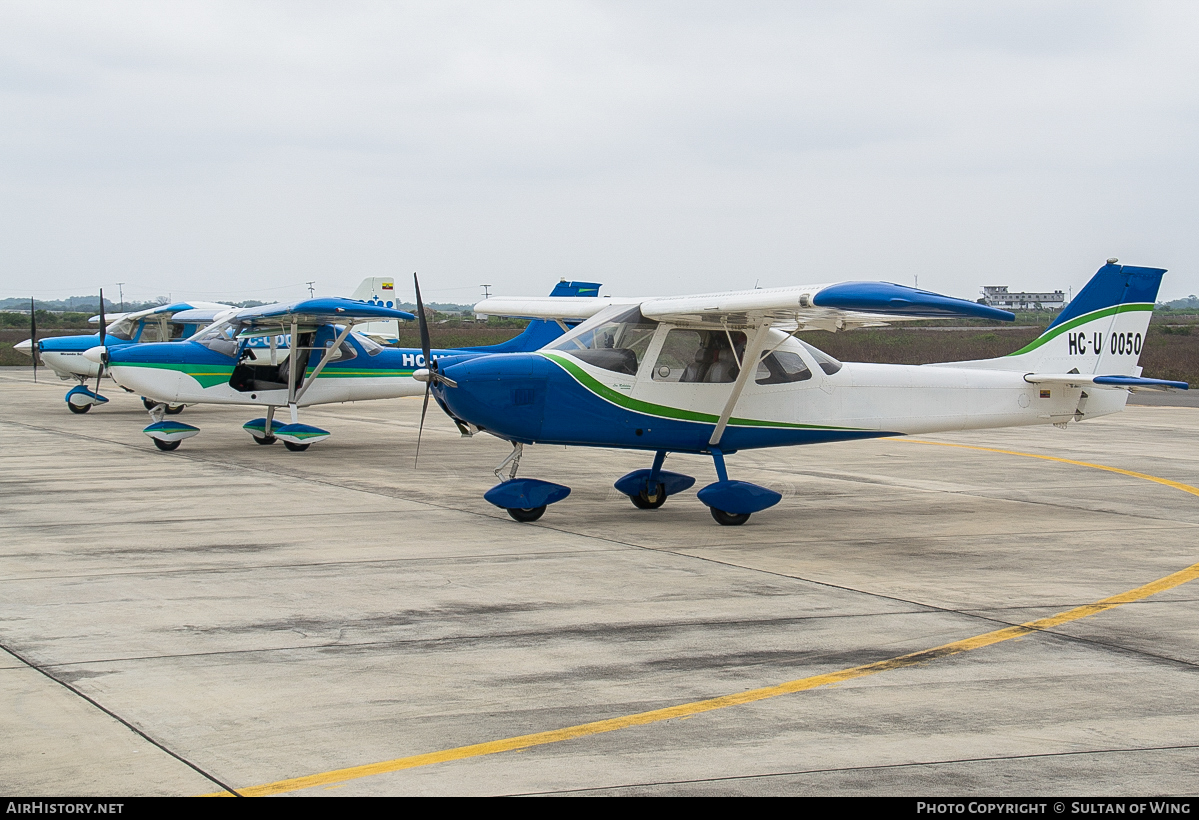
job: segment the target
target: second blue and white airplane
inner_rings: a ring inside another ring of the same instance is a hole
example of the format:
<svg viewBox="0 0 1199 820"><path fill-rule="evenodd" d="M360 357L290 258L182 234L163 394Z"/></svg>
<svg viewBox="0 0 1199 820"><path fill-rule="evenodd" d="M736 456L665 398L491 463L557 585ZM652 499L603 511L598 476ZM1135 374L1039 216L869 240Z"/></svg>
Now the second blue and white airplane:
<svg viewBox="0 0 1199 820"><path fill-rule="evenodd" d="M144 430L161 450L174 450L182 440L200 433L199 427L163 419L167 407L198 404L250 405L264 408L267 415L242 425L258 444L269 445L281 440L289 450L300 451L331 436L328 431L299 422L299 409L312 405L422 395L426 386L413 378L413 372L442 356L456 357L535 350L562 335L568 324L534 320L519 336L504 343L485 347L431 350L427 358L423 350L386 347L352 330L358 325L388 323L414 319L414 315L385 305L375 298L368 302L339 298L324 298L231 311L190 339L181 342L91 348L84 357L104 366L116 383L157 403L150 412L154 422ZM561 281L550 294L554 299L598 292L598 284ZM281 424L273 417L280 408L290 413L290 423Z"/></svg>
<svg viewBox="0 0 1199 820"><path fill-rule="evenodd" d="M737 525L782 499L774 490L729 478L724 457L740 450L935 432L1077 422L1123 410L1130 391L1187 389L1187 383L1143 378L1138 362L1164 269L1120 265L1113 258L1101 269L1040 337L1016 352L998 358L917 366L840 362L796 337L804 329L843 330L901 319L975 317L1012 320L1012 314L972 302L882 282L850 282L653 299L489 299L476 306L476 313L585 322L540 350L525 354L440 359L417 373L461 429L485 431L513 443L513 451L496 472L502 481L484 496L519 521L533 521L571 492L567 486L515 476L525 444L541 443L634 449L654 453L652 465L621 477L614 485L639 508L655 508L694 484L695 478L662 469L669 452L710 455L719 479L697 493L721 525Z"/></svg>

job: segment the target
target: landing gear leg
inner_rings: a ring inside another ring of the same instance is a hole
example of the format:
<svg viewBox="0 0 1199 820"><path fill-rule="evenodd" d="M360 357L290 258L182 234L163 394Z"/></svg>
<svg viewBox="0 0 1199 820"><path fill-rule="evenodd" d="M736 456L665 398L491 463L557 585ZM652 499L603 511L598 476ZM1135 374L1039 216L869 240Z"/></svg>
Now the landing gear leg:
<svg viewBox="0 0 1199 820"><path fill-rule="evenodd" d="M630 496L632 502L638 509L656 509L662 506L667 498L667 492L665 486L660 480L661 469L667 455L666 451L657 451L650 473L646 480L645 484L636 495Z"/></svg>
<svg viewBox="0 0 1199 820"><path fill-rule="evenodd" d="M268 406L266 421L264 428L265 435L262 437L253 436L254 440L258 445L270 445L276 443L278 439L272 433L273 429L273 418L276 407L272 406Z"/></svg>
<svg viewBox="0 0 1199 820"><path fill-rule="evenodd" d="M714 446L710 449L719 481L701 489L697 495L700 501L709 507L713 518L722 526L736 526L746 523L752 513L760 511L777 504L781 499L781 495L770 489L742 481L730 481L726 470L723 452Z"/></svg>
<svg viewBox="0 0 1199 820"><path fill-rule="evenodd" d="M515 479L518 471L521 459L523 455L523 444L519 442L513 442L513 450L493 471L497 478L502 481ZM511 466L507 480L502 474L503 468L511 463Z"/></svg>
<svg viewBox="0 0 1199 820"><path fill-rule="evenodd" d="M567 498L571 488L535 479L516 479L523 450L523 443L513 441L513 451L493 470L500 482L483 496L489 502L505 510L511 518L519 522L530 522L538 520L544 513L548 505ZM503 476L503 470L510 465L508 476Z"/></svg>
<svg viewBox="0 0 1199 820"><path fill-rule="evenodd" d="M676 495L690 488L696 482L693 477L668 471L662 469L667 454L666 450L658 450L655 455L652 468L636 470L622 477L615 482L614 487L629 497L634 506L640 509L656 509L662 506L669 495Z"/></svg>

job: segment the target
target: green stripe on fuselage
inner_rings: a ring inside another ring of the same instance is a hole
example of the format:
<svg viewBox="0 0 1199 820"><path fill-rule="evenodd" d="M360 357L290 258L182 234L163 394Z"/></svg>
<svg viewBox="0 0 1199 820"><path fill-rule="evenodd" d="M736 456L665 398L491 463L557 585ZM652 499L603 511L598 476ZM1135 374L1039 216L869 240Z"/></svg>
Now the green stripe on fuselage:
<svg viewBox="0 0 1199 820"><path fill-rule="evenodd" d="M196 365L185 363L142 362L125 362L115 365L122 367L139 367L180 372L192 377L205 389L229 382L234 369L233 365ZM381 369L335 368L329 367L321 371L318 378L411 378L414 369ZM314 368L309 367L304 378L309 379Z"/></svg>
<svg viewBox="0 0 1199 820"><path fill-rule="evenodd" d="M196 365L184 363L142 362L123 362L115 364L118 367L139 367L180 372L192 377L205 389L229 381L233 371L233 366L213 365Z"/></svg>
<svg viewBox="0 0 1199 820"><path fill-rule="evenodd" d="M693 411L651 403L629 397L601 383L572 361L559 354L540 352L543 356L564 369L584 388L609 402L626 409L647 415L714 425L720 420L718 415ZM860 431L861 428L794 423L731 417L728 423L733 426L744 427L834 430L845 430Z"/></svg>

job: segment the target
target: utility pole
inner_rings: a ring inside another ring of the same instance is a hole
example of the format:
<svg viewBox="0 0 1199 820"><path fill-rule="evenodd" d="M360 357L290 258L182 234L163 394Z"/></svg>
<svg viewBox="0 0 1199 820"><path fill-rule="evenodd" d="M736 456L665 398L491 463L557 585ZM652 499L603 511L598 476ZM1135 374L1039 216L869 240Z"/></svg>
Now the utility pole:
<svg viewBox="0 0 1199 820"><path fill-rule="evenodd" d="M120 303L120 308L121 312L124 312L123 293L123 282L118 283Z"/></svg>
<svg viewBox="0 0 1199 820"><path fill-rule="evenodd" d="M306 282L309 292L310 298L314 298L314 288L315 280L313 281Z"/></svg>
<svg viewBox="0 0 1199 820"><path fill-rule="evenodd" d="M484 284L479 286L484 289L484 299L489 298L489 288L494 285L488 284Z"/></svg>

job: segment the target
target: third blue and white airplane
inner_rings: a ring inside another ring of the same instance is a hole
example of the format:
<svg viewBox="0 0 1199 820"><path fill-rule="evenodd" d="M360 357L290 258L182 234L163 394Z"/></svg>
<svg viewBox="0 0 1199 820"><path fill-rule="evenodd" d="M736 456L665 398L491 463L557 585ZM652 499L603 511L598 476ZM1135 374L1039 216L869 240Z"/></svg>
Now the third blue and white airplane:
<svg viewBox="0 0 1199 820"><path fill-rule="evenodd" d="M842 330L904 319L975 317L1011 320L1013 314L968 301L883 282L846 282L651 299L569 298L493 298L476 305L477 313L583 323L536 352L438 359L416 373L462 430L486 432L511 442L514 450L495 472L502 481L484 496L519 521L532 521L570 493L569 487L515 475L525 446L537 443L622 448L654 453L651 465L620 477L614 485L639 508L655 508L694 484L695 478L662 469L669 452L711 456L719 479L697 493L721 525L737 525L781 500L779 492L729 477L725 458L740 450L926 433L1078 422L1123 410L1131 390L1187 390L1188 384L1142 377L1138 363L1164 269L1121 265L1114 258L1102 267L1042 335L1015 353L991 359L923 365L841 363L796 336L806 329Z"/></svg>

